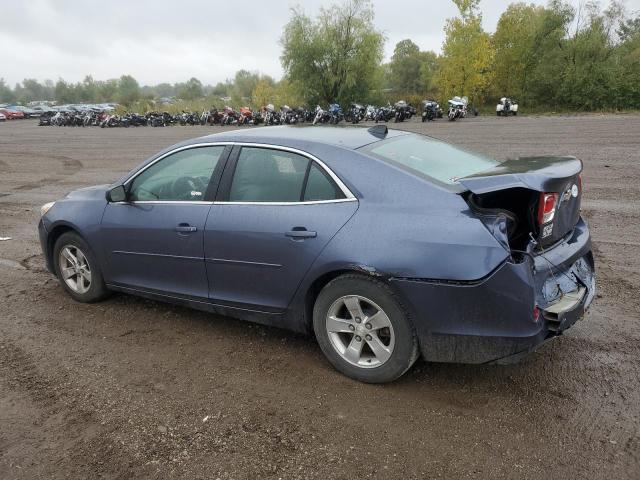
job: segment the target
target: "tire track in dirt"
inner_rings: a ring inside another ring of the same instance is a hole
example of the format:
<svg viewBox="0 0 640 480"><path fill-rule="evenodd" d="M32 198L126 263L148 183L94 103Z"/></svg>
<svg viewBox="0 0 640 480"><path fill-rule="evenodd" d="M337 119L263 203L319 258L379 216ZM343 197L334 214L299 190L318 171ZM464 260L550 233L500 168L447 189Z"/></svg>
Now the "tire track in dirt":
<svg viewBox="0 0 640 480"><path fill-rule="evenodd" d="M80 160L74 159L70 157L57 155L51 155L48 157L57 160L62 164L62 169L48 177L43 178L35 181L23 184L15 188L14 191L28 191L59 183L66 177L73 175L77 173L85 167Z"/></svg>
<svg viewBox="0 0 640 480"><path fill-rule="evenodd" d="M111 431L98 421L92 409L81 405L79 400L73 397L68 398L67 392L73 389L66 372L55 377L42 375L37 365L37 361L22 347L6 338L0 341L0 380L19 398L21 393L26 395L36 408L39 415L30 421L43 433L39 444L44 450L57 450L55 468L46 468L50 472L55 472L62 464L66 464L68 470L75 471L79 478L97 478L105 476L112 478L131 478L131 469L136 463L121 446L110 438ZM31 464L36 463L41 459L28 457L23 459ZM12 444L11 433L3 432L8 438L5 443ZM3 454L0 450L0 466L4 463ZM10 463L15 464L16 459L12 458ZM0 393L0 401L4 395ZM47 478L57 478L53 475Z"/></svg>

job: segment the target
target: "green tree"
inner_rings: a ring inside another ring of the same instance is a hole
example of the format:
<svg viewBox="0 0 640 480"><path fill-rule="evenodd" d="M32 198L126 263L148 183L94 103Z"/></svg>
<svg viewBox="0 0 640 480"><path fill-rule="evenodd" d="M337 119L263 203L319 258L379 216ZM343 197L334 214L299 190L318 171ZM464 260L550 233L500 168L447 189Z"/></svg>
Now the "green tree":
<svg viewBox="0 0 640 480"><path fill-rule="evenodd" d="M161 83L151 88L152 92L158 97L171 97L176 95L176 90L174 86L168 83Z"/></svg>
<svg viewBox="0 0 640 480"><path fill-rule="evenodd" d="M536 48L540 39L538 35L545 12L544 7L521 3L515 3L508 6L504 13L500 17L492 41L495 54L491 94L498 99L503 95L512 96L522 103L530 100L529 83L532 72L537 64Z"/></svg>
<svg viewBox="0 0 640 480"><path fill-rule="evenodd" d="M55 85L55 100L59 103L63 104L70 103L74 103L78 101L75 89L72 84L70 84L59 78Z"/></svg>
<svg viewBox="0 0 640 480"><path fill-rule="evenodd" d="M98 102L111 102L115 101L118 93L118 83L119 83L117 79L109 79L109 80L97 82L97 86Z"/></svg>
<svg viewBox="0 0 640 480"><path fill-rule="evenodd" d="M14 94L11 88L5 82L4 78L0 78L0 102L5 103L9 103L15 100Z"/></svg>
<svg viewBox="0 0 640 480"><path fill-rule="evenodd" d="M281 40L283 50L281 61L287 77L293 86L310 105L319 102L330 103L335 102L346 103L353 100L367 100L371 90L377 87L374 83L379 76L375 74L383 57L384 35L375 28L373 8L368 0L349 0L342 5L333 5L327 9L323 8L317 18L312 19L297 8L292 10L292 17L285 27Z"/></svg>
<svg viewBox="0 0 640 480"><path fill-rule="evenodd" d="M201 98L204 96L202 83L197 78L193 77L191 79L181 86L178 90L178 97L185 100L193 100Z"/></svg>
<svg viewBox="0 0 640 480"><path fill-rule="evenodd" d="M620 26L618 33L620 43L617 48L614 57L614 67L612 87L613 92L613 107L626 109L640 107L640 16L633 19L627 19Z"/></svg>
<svg viewBox="0 0 640 480"><path fill-rule="evenodd" d="M397 91L412 94L422 94L433 90L434 84L434 78L437 68L437 55L433 52L422 52L416 44L408 38L399 42L394 49L394 53L389 64L389 75L391 76L388 83Z"/></svg>
<svg viewBox="0 0 640 480"><path fill-rule="evenodd" d="M276 98L277 94L276 89L272 83L265 80L260 80L256 85L251 94L251 102L255 108L260 108L270 103L273 103L277 101Z"/></svg>
<svg viewBox="0 0 640 480"><path fill-rule="evenodd" d="M116 97L118 102L124 105L129 105L136 101L140 98L140 88L138 83L135 78L129 75L124 75L120 77L118 82L117 95Z"/></svg>
<svg viewBox="0 0 640 480"><path fill-rule="evenodd" d="M259 73L246 70L238 70L235 75L232 84L231 95L240 100L241 103L251 98L252 93L260 81L263 80L274 85L274 81L269 77L263 78Z"/></svg>
<svg viewBox="0 0 640 480"><path fill-rule="evenodd" d="M82 83L77 85L79 98L81 102L98 102L98 87L96 83L91 75L86 75Z"/></svg>
<svg viewBox="0 0 640 480"><path fill-rule="evenodd" d="M443 44L437 82L442 93L447 97L455 95L467 95L474 103L481 103L487 94L490 81L490 74L493 64L494 53L489 36L482 28L482 16L478 9L479 0L453 0L460 12L460 17L447 19L445 30L445 40Z"/></svg>

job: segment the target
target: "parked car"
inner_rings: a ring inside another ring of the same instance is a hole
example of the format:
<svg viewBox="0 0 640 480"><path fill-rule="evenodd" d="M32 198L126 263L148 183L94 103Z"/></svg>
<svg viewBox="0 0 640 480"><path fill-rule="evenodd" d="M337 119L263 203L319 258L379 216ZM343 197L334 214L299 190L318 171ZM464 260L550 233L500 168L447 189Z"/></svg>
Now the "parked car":
<svg viewBox="0 0 640 480"><path fill-rule="evenodd" d="M2 122L6 121L6 116L2 113L0 113L0 122Z"/></svg>
<svg viewBox="0 0 640 480"><path fill-rule="evenodd" d="M0 113L4 114L5 118L9 120L18 119L22 119L25 117L23 112L7 107L3 108L0 108Z"/></svg>
<svg viewBox="0 0 640 480"><path fill-rule="evenodd" d="M496 112L497 116L503 115L504 116L513 115L517 115L518 111L518 105L515 101L508 97L502 97L496 107Z"/></svg>
<svg viewBox="0 0 640 480"><path fill-rule="evenodd" d="M512 361L561 334L581 317L596 293L589 229L580 215L582 162L572 157L539 157L499 162L423 135L377 127L320 128L280 127L225 132L179 143L150 158L115 183L80 189L42 207L38 230L47 267L57 276L64 290L76 301L94 303L115 290L305 333L313 333L330 363L343 374L365 382L391 382L408 370L420 354L428 361L481 363Z"/></svg>
<svg viewBox="0 0 640 480"><path fill-rule="evenodd" d="M11 107L15 110L22 112L24 116L24 118L36 118L40 116L41 112L39 112L32 108L26 107L19 105L18 105Z"/></svg>

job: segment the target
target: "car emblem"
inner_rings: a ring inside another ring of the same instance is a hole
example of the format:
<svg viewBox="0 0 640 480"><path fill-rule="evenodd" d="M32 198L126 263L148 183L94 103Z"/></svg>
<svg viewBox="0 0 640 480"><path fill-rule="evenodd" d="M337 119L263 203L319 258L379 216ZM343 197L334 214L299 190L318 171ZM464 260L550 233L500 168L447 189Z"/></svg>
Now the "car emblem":
<svg viewBox="0 0 640 480"><path fill-rule="evenodd" d="M571 188L571 195L575 198L577 198L579 193L578 185L574 184L573 185Z"/></svg>

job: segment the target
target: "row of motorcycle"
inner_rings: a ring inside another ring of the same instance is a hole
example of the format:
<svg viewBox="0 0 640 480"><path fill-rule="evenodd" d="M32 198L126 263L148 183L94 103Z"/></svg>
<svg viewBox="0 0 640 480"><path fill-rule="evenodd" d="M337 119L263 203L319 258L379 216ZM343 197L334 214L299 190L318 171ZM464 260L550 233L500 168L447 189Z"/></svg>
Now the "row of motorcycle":
<svg viewBox="0 0 640 480"><path fill-rule="evenodd" d="M221 110L214 108L200 112L184 112L177 114L167 112L151 111L143 115L136 113L128 113L121 115L111 112L90 109L82 111L75 110L69 111L47 112L41 116L39 126L98 126L102 128L140 126L163 127L173 125L290 125L301 123L322 124L338 124L342 122L356 124L362 121L385 122L402 122L410 119L417 114L417 108L403 100L392 105L389 103L385 106L364 105L352 102L345 111L338 103L330 104L326 110L319 105L312 110L302 107L292 108L286 105L278 109L271 104L265 106L255 111L248 107L243 107L238 110L228 106ZM422 122L444 117L443 112L438 103L433 100L424 100L422 107ZM455 96L449 103L448 118L452 120L465 117L467 110L467 101Z"/></svg>

